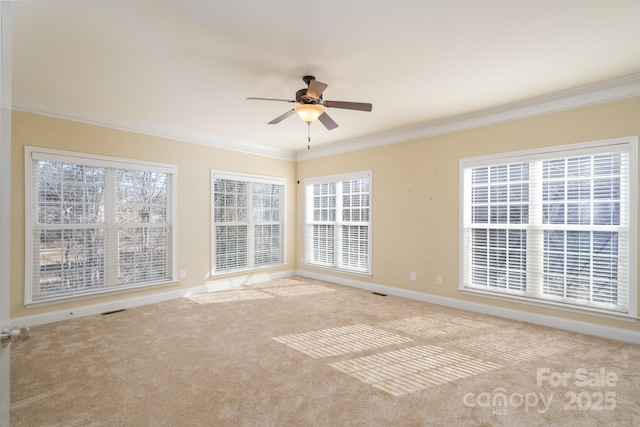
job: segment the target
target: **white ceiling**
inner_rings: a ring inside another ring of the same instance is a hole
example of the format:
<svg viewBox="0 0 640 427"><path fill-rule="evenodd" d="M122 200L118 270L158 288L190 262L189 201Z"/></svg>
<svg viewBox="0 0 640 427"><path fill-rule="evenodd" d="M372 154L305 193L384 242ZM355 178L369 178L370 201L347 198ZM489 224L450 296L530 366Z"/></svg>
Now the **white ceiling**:
<svg viewBox="0 0 640 427"><path fill-rule="evenodd" d="M424 0L368 1L326 0L319 2L292 0L249 1L195 0L36 0L12 2L12 81L14 102L44 111L55 109L61 116L211 144L285 153L306 150L307 126L294 115L275 126L266 123L293 107L285 102L247 101L246 96L293 99L297 89L305 87L301 77L309 73L328 85L323 99L373 103L372 113L328 108L327 112L341 126L328 132L318 121L311 126L312 147L363 139L392 131L640 73L640 0Z"/></svg>

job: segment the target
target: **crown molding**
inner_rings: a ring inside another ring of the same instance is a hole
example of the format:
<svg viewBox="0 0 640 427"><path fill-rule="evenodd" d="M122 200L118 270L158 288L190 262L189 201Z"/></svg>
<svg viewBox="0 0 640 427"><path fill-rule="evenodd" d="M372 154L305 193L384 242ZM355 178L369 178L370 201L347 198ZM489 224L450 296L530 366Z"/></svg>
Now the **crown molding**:
<svg viewBox="0 0 640 427"><path fill-rule="evenodd" d="M208 133L191 131L166 125L127 118L52 100L33 96L17 91L12 93L12 106L14 110L133 132L245 153L288 160L307 160L415 140L502 123L634 97L640 95L640 73L631 76L504 105L471 113L423 123L364 137L316 147L312 150L291 151L217 137Z"/></svg>
<svg viewBox="0 0 640 427"><path fill-rule="evenodd" d="M337 143L317 147L312 150L301 150L295 153L297 161L324 157L420 139L492 125L599 104L637 96L640 96L640 73L627 77L543 96L470 113L401 128L378 134Z"/></svg>
<svg viewBox="0 0 640 427"><path fill-rule="evenodd" d="M192 143L250 154L289 160L295 160L295 152L288 150L278 149L240 141L221 138L204 132L196 132L180 128L147 121L137 120L104 112L94 109L90 109L50 99L32 96L18 91L12 91L12 106L14 110L83 123L180 141Z"/></svg>

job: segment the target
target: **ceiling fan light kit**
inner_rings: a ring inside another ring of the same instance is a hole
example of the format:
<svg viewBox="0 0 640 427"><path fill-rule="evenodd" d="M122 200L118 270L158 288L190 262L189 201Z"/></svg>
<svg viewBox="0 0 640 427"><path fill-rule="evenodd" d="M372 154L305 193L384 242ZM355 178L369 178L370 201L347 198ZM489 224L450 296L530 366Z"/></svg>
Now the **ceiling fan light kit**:
<svg viewBox="0 0 640 427"><path fill-rule="evenodd" d="M297 90L295 100L249 97L248 100L256 100L279 101L299 104L293 109L272 120L267 124L276 124L295 113L307 124L309 129L310 124L318 120L324 125L327 130L331 130L337 128L338 124L325 112L323 107L347 109L370 112L373 104L369 103L334 101L323 101L322 94L328 85L324 83L317 81L314 76L303 76L303 80L309 87ZM310 142L310 130L309 131L308 141Z"/></svg>
<svg viewBox="0 0 640 427"><path fill-rule="evenodd" d="M304 123L310 124L316 121L320 115L324 114L324 110L322 106L317 104L301 104L296 106L294 110L302 120Z"/></svg>

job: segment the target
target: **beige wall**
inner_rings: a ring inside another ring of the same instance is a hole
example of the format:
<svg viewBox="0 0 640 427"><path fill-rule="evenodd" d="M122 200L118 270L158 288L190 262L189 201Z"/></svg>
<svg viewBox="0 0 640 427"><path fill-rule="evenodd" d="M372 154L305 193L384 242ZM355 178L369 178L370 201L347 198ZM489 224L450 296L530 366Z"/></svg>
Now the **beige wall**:
<svg viewBox="0 0 640 427"><path fill-rule="evenodd" d="M18 112L13 112L12 147L12 228L11 317L20 317L175 289L199 286L207 282L210 266L210 169L217 169L283 177L288 179L288 265L270 272L298 269L329 275L328 271L308 268L298 261L303 252L304 178L367 170L373 171L372 276L334 275L340 277L467 301L544 314L640 331L640 324L460 294L458 290L459 180L459 159L467 157L640 134L640 97L409 142L317 159L296 162L262 157ZM24 149L25 145L176 164L178 168L178 270L187 270L187 278L171 286L30 309L23 307L24 265ZM411 271L417 272L417 281L408 280ZM443 276L443 285L436 284L436 275Z"/></svg>
<svg viewBox="0 0 640 427"><path fill-rule="evenodd" d="M295 218L295 162L252 155L85 124L13 111L12 134L11 266L11 318L20 317L52 311L72 309L76 307L170 290L204 285L209 277L211 252L210 247L210 170L215 169L287 178L287 218ZM27 309L23 305L24 288L25 214L24 183L24 146L41 147L101 155L175 164L177 168L178 199L177 220L178 244L177 251L178 270L186 270L188 276L171 286L123 293L106 297L92 298L74 302ZM275 272L295 269L295 221L290 221L287 231L288 258L286 266L268 271Z"/></svg>
<svg viewBox="0 0 640 427"><path fill-rule="evenodd" d="M360 276L338 275L341 277L468 301L562 317L640 331L640 323L614 320L460 294L458 290L459 270L459 159L468 157L634 135L640 135L640 97L461 132L323 158L298 162L298 178L303 184L304 178L366 170L372 170L372 275L369 279ZM304 241L303 217L298 216L298 248L301 255ZM298 212L304 212L304 185L298 185ZM300 269L323 274L331 274L324 270L309 268L299 264ZM417 281L410 281L410 272L417 272ZM436 275L443 276L443 285L436 284Z"/></svg>

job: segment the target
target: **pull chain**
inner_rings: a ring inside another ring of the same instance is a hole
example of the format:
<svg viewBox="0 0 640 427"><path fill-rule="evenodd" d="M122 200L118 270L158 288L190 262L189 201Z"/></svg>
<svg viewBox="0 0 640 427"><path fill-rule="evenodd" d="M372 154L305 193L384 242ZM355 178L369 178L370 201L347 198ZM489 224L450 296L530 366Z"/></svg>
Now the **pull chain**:
<svg viewBox="0 0 640 427"><path fill-rule="evenodd" d="M310 150L310 123L307 123L308 127L308 150Z"/></svg>

